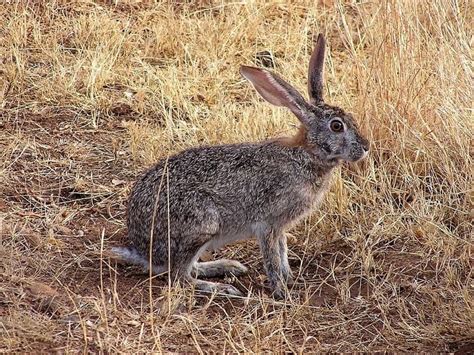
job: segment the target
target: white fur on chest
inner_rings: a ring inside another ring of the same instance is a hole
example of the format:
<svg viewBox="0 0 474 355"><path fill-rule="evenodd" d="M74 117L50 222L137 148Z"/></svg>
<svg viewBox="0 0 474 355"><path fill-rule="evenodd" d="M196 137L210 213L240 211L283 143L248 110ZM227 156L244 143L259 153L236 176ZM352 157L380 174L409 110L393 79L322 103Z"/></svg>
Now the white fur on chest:
<svg viewBox="0 0 474 355"><path fill-rule="evenodd" d="M309 202L309 208L308 213L312 212L320 206L323 201L326 194L330 187L330 183L331 179L329 175L323 179L323 180L319 187L317 188L310 186L303 190L303 194L304 193Z"/></svg>

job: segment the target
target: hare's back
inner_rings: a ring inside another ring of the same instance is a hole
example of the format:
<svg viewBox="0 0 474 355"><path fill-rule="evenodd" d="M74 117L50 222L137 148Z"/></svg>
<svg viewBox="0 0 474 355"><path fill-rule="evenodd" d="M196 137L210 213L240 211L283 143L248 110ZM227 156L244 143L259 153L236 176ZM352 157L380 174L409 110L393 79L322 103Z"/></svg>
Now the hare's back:
<svg viewBox="0 0 474 355"><path fill-rule="evenodd" d="M170 192L182 193L183 189L188 190L207 192L212 194L219 193L241 193L254 191L261 185L269 184L274 185L287 184L294 180L300 172L298 164L299 154L270 143L257 143L253 144L240 144L202 147L190 149L180 153L168 159L160 161L152 173L154 182L158 180L157 175L162 176L165 169L168 175L166 180L170 187ZM171 192L171 186L176 190Z"/></svg>
<svg viewBox="0 0 474 355"><path fill-rule="evenodd" d="M185 202L189 204L190 200L210 197L218 204L240 204L241 206L257 202L268 203L268 199L276 195L281 196L289 189L306 182L310 177L305 167L309 166L305 156L297 149L284 149L273 143L265 143L225 145L194 148L182 152L161 161L145 173L137 182L132 193L131 200L154 199L149 195L156 195L156 191L161 190L160 200L165 200L171 206Z"/></svg>

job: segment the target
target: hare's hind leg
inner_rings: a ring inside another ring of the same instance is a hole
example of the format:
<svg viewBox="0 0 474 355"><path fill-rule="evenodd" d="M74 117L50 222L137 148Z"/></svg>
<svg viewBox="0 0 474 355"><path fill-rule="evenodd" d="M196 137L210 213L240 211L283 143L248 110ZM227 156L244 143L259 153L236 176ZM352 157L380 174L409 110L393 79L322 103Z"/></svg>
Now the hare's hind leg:
<svg viewBox="0 0 474 355"><path fill-rule="evenodd" d="M195 286L196 289L205 292L211 293L215 292L223 294L241 296L241 292L232 285L221 283L216 283L208 281L200 280L194 277L193 269L196 264L201 264L196 262L203 251L206 250L208 244L207 242L197 248L187 248L184 250L180 250L179 257L176 255L171 269L174 270L175 280L184 280ZM203 238L207 238L209 236L203 236ZM197 237L195 240L199 240ZM212 268L208 268L209 271Z"/></svg>
<svg viewBox="0 0 474 355"><path fill-rule="evenodd" d="M238 276L242 275L248 272L248 269L238 261L226 259L221 259L213 261L205 262L196 262L193 267L193 273L198 277L211 278L215 277L232 276L230 275Z"/></svg>
<svg viewBox="0 0 474 355"><path fill-rule="evenodd" d="M201 291L208 293L212 293L216 292L220 294L239 296L244 296L238 289L233 286L228 284L212 282L203 280L196 279L192 278L192 279L187 280L193 284L194 284L195 288Z"/></svg>

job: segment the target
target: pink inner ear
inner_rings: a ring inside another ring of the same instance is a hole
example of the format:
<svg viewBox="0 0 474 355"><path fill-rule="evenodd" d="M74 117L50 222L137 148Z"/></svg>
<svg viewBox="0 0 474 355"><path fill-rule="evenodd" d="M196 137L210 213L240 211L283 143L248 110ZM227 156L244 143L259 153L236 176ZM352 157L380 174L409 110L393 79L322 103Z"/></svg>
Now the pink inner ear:
<svg viewBox="0 0 474 355"><path fill-rule="evenodd" d="M255 88L260 94L266 100L274 105L279 106L285 106L277 96L272 94L272 93L261 86L255 86Z"/></svg>
<svg viewBox="0 0 474 355"><path fill-rule="evenodd" d="M263 98L272 104L278 106L284 106L289 107L294 105L288 94L281 86L272 76L271 74L263 70L256 68L246 67L242 67L241 72L244 77L248 79Z"/></svg>
<svg viewBox="0 0 474 355"><path fill-rule="evenodd" d="M309 124L310 116L308 113L308 109L307 104L303 97L289 84L275 74L273 74L262 69L252 67L242 66L240 70L241 74L252 83L255 88L264 99L274 105L287 107L289 109L296 115L301 122L307 125Z"/></svg>

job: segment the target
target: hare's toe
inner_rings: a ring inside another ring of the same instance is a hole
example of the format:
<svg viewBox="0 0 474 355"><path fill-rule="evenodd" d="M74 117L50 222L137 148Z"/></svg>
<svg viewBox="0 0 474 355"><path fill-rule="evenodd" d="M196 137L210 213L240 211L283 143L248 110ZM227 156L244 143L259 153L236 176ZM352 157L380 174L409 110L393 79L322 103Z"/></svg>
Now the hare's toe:
<svg viewBox="0 0 474 355"><path fill-rule="evenodd" d="M195 288L201 291L208 293L212 293L216 292L219 294L238 296L244 296L238 289L231 285L222 283L217 283L201 280L195 280L193 281Z"/></svg>
<svg viewBox="0 0 474 355"><path fill-rule="evenodd" d="M285 289L283 288L277 288L273 290L272 295L274 299L279 301L284 300L286 299L287 295L287 293Z"/></svg>
<svg viewBox="0 0 474 355"><path fill-rule="evenodd" d="M290 297L290 291L287 286L286 282L282 282L284 281L282 280L277 281L279 282L271 283L272 297L276 300L284 300Z"/></svg>
<svg viewBox="0 0 474 355"><path fill-rule="evenodd" d="M285 281L286 279L286 284L289 286L293 286L295 284L295 280L294 276L290 271L290 274L289 272L287 276L286 274Z"/></svg>
<svg viewBox="0 0 474 355"><path fill-rule="evenodd" d="M232 275L239 276L248 272L248 268L237 261L225 259L221 259L213 261L205 262L199 262L194 264L193 270L197 277L202 277L207 278L228 276Z"/></svg>
<svg viewBox="0 0 474 355"><path fill-rule="evenodd" d="M229 295L238 296L243 296L242 291L241 293L238 289L231 285L220 283L222 284L218 284L217 289L218 293Z"/></svg>
<svg viewBox="0 0 474 355"><path fill-rule="evenodd" d="M226 275L229 274L231 274L235 276L239 276L248 273L248 268L239 262L237 261L232 260L228 260L228 263L226 271Z"/></svg>

